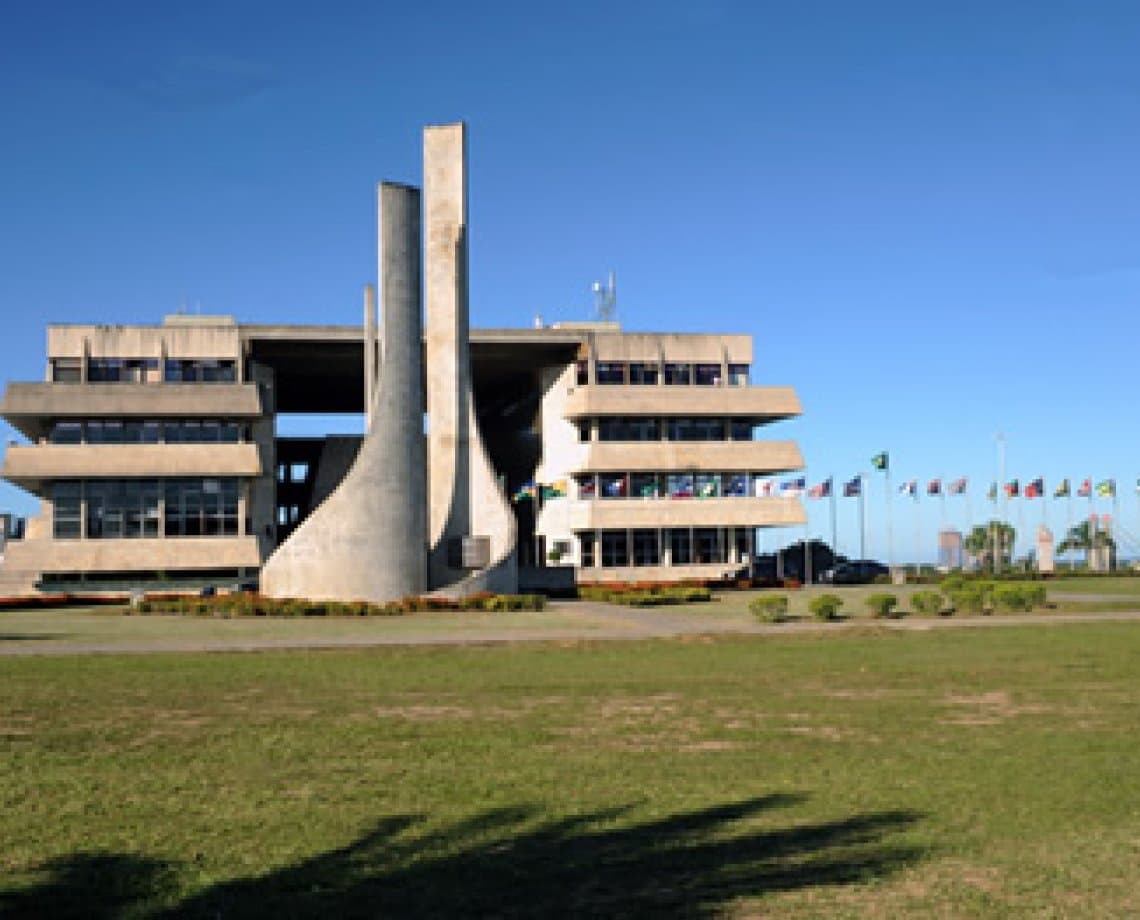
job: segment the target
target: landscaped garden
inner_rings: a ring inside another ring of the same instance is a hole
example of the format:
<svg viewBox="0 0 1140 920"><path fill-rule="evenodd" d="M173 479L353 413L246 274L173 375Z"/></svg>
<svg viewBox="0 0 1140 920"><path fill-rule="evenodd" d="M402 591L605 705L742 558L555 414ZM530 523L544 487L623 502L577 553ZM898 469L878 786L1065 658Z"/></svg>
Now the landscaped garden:
<svg viewBox="0 0 1140 920"><path fill-rule="evenodd" d="M987 629L813 632L798 636L250 654L0 658L0 912L20 916L541 916L646 914L821 916L1128 916L1137 913L1140 887L1140 627L1132 622Z"/></svg>

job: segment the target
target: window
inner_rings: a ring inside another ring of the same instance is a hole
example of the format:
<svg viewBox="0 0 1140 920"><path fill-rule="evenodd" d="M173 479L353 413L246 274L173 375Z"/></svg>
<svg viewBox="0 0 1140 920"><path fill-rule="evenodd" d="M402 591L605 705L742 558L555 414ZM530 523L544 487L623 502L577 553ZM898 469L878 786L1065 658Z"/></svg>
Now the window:
<svg viewBox="0 0 1140 920"><path fill-rule="evenodd" d="M601 535L602 541L601 559L603 567L617 567L628 566L629 558L628 533L624 530L604 530Z"/></svg>
<svg viewBox="0 0 1140 920"><path fill-rule="evenodd" d="M140 383L145 382L153 376L150 372L158 370L158 360L153 358L134 358L128 359L112 357L93 357L88 360L87 376L88 382L107 382Z"/></svg>
<svg viewBox="0 0 1140 920"><path fill-rule="evenodd" d="M659 486L659 479L656 473L633 473L630 477L630 496L640 498L656 498L660 497Z"/></svg>
<svg viewBox="0 0 1140 920"><path fill-rule="evenodd" d="M595 534L592 532L583 532L577 534L579 549L580 565L583 567L595 567Z"/></svg>
<svg viewBox="0 0 1140 920"><path fill-rule="evenodd" d="M52 487L53 517L53 534L55 539L78 539L81 535L82 501L82 484L78 481L66 481L62 480L54 483Z"/></svg>
<svg viewBox="0 0 1140 920"><path fill-rule="evenodd" d="M309 465L305 462L296 462L289 465L289 481L293 483L303 483L307 479L309 471Z"/></svg>
<svg viewBox="0 0 1140 920"><path fill-rule="evenodd" d="M686 363L666 363L664 370L664 381L665 385L689 385L691 382L691 375L692 369L690 364Z"/></svg>
<svg viewBox="0 0 1140 920"><path fill-rule="evenodd" d="M676 499L692 498L694 495L694 476L691 474L669 474L667 477L667 490L669 498Z"/></svg>
<svg viewBox="0 0 1140 920"><path fill-rule="evenodd" d="M580 442L589 442L591 439L591 423L588 421L579 421L577 424L579 439Z"/></svg>
<svg viewBox="0 0 1140 920"><path fill-rule="evenodd" d="M695 478L695 484L696 496L702 498L708 498L719 497L721 484L719 474L698 474Z"/></svg>
<svg viewBox="0 0 1140 920"><path fill-rule="evenodd" d="M730 385L737 386L747 386L749 382L750 365L746 364L732 364L730 363L728 367L728 381Z"/></svg>
<svg viewBox="0 0 1140 920"><path fill-rule="evenodd" d="M754 427L751 419L732 419L730 422L730 436L733 441L749 441L753 440L754 434Z"/></svg>
<svg viewBox="0 0 1140 920"><path fill-rule="evenodd" d="M595 375L596 383L600 385L618 385L626 383L626 364L618 362L597 362L595 370Z"/></svg>
<svg viewBox="0 0 1140 920"><path fill-rule="evenodd" d="M133 539L158 536L159 506L159 484L157 480L108 480L88 481L86 485L87 505L87 539Z"/></svg>
<svg viewBox="0 0 1140 920"><path fill-rule="evenodd" d="M692 543L690 531L686 528L674 528L666 531L671 555L671 565L686 565L692 563Z"/></svg>
<svg viewBox="0 0 1140 920"><path fill-rule="evenodd" d="M724 563L723 545L720 539L720 531L716 528L696 528L693 533L693 540L695 547L695 561L700 564Z"/></svg>
<svg viewBox="0 0 1140 920"><path fill-rule="evenodd" d="M634 418L628 420L629 441L660 441L660 420L652 416L650 418Z"/></svg>
<svg viewBox="0 0 1140 920"><path fill-rule="evenodd" d="M592 499L596 497L597 491L597 485L596 478L590 473L585 475L578 475L574 477L577 488L578 499Z"/></svg>
<svg viewBox="0 0 1140 920"><path fill-rule="evenodd" d="M701 363L696 365L695 381L698 386L715 386L720 385L722 374L722 364Z"/></svg>
<svg viewBox="0 0 1140 920"><path fill-rule="evenodd" d="M576 367L576 382L578 386L588 385L588 362L584 360L578 360Z"/></svg>
<svg viewBox="0 0 1140 920"><path fill-rule="evenodd" d="M737 561L744 562L750 560L751 556L752 531L751 528L736 528L734 539L735 544Z"/></svg>
<svg viewBox="0 0 1140 920"><path fill-rule="evenodd" d="M747 497L749 492L747 475L735 473L731 474L725 473L722 478L722 494L731 497Z"/></svg>
<svg viewBox="0 0 1140 920"><path fill-rule="evenodd" d="M657 363L639 362L629 364L630 383L634 385L657 385L659 377L659 367Z"/></svg>
<svg viewBox="0 0 1140 920"><path fill-rule="evenodd" d="M200 382L209 383L221 382L227 383L236 381L236 364L233 360L217 359L167 359L164 365L163 378L166 382L196 383Z"/></svg>
<svg viewBox="0 0 1140 920"><path fill-rule="evenodd" d="M78 358L52 358L51 363L51 378L54 383L82 383L82 360Z"/></svg>
<svg viewBox="0 0 1140 920"><path fill-rule="evenodd" d="M239 532L238 519L238 505L239 487L238 480L233 478L207 478L203 479L172 479L165 482L166 519L165 534L172 537L187 536L234 536Z"/></svg>
<svg viewBox="0 0 1140 920"><path fill-rule="evenodd" d="M53 444L81 444L83 439L83 426L81 422L67 422L61 421L54 424L49 435L49 441Z"/></svg>
<svg viewBox="0 0 1140 920"><path fill-rule="evenodd" d="M602 474L601 478L602 486L602 494L604 498L625 498L628 494L628 482L625 474Z"/></svg>
<svg viewBox="0 0 1140 920"><path fill-rule="evenodd" d="M639 529L632 532L634 566L655 566L660 564L659 537L658 531L653 529Z"/></svg>

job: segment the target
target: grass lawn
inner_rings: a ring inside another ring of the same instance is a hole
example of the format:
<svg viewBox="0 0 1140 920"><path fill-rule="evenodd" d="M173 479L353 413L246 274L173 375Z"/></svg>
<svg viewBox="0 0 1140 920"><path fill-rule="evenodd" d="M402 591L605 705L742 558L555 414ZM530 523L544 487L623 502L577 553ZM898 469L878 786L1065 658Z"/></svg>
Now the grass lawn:
<svg viewBox="0 0 1140 920"><path fill-rule="evenodd" d="M35 916L546 916L643 914L817 916L1131 916L1140 910L1140 625L1127 622L927 633L849 632L794 637L215 655L0 658L0 914Z"/></svg>

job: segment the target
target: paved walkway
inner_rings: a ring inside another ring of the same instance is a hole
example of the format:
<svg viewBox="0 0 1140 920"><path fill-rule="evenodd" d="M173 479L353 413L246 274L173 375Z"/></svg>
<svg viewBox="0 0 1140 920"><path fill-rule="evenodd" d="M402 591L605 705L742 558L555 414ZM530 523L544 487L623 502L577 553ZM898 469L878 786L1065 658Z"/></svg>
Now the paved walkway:
<svg viewBox="0 0 1140 920"><path fill-rule="evenodd" d="M183 638L110 641L77 641L28 638L0 644L0 657L47 656L98 654L143 654L169 652L239 652L335 649L420 645L427 646L480 645L532 641L546 642L632 640L707 635L781 635L875 629L917 632L961 628L997 628L1106 622L1140 622L1140 610L1081 614L1041 614L872 620L862 617L834 622L798 621L781 624L760 624L741 618L709 617L694 613L672 613L660 608L630 609L614 605L580 602L554 602L549 606L569 619L580 619L582 626L502 629L490 628L476 632L405 631L384 635L381 620L376 634L331 637L309 636L293 638Z"/></svg>

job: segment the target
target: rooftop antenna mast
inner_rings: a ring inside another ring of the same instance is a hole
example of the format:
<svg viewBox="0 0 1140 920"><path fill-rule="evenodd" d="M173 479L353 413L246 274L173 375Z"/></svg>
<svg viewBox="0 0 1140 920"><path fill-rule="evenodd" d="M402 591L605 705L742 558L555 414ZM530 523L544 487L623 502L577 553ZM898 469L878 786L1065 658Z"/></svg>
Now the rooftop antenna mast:
<svg viewBox="0 0 1140 920"><path fill-rule="evenodd" d="M595 302L595 317L598 322L612 323L616 321L617 308L616 280L614 271L609 271L605 285L599 281L595 281L592 286Z"/></svg>

